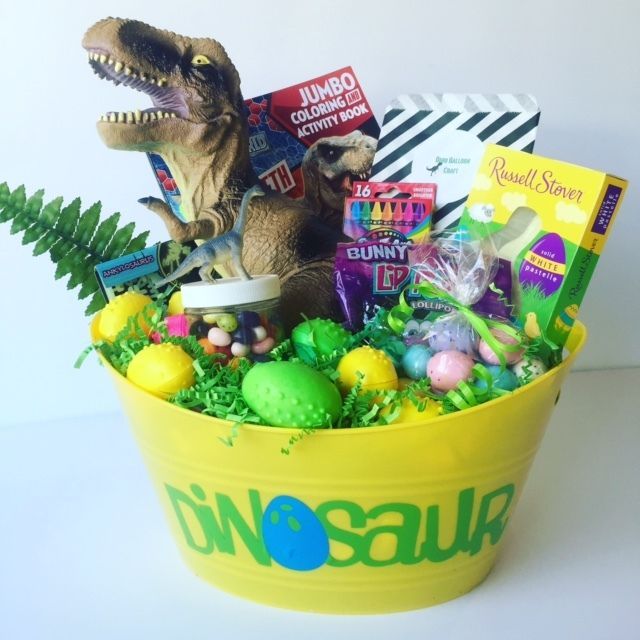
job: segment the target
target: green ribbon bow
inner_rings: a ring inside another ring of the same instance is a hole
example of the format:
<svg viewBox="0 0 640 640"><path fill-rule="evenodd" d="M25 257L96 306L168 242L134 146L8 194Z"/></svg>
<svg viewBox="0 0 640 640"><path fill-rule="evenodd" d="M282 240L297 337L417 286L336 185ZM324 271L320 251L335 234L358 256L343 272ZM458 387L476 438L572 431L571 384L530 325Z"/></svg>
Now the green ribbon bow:
<svg viewBox="0 0 640 640"><path fill-rule="evenodd" d="M397 334L401 334L407 322L412 318L414 310L406 299L407 290L413 290L426 298L435 298L441 300L460 313L497 356L502 370L506 368L506 363L505 353L516 353L524 348L524 335L509 324L482 317L467 306L461 303L450 294L429 282L425 282L418 285L411 285L405 288L400 295L398 304L389 311L387 321L392 331ZM491 329L500 331L515 340L515 344L505 344L501 342L491 333Z"/></svg>

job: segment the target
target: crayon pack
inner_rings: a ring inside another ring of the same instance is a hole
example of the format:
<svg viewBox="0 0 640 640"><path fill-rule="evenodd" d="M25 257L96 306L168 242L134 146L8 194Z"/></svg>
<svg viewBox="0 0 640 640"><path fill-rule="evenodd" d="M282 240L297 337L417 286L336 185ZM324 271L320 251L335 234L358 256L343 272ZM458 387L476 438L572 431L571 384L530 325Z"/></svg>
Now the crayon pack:
<svg viewBox="0 0 640 640"><path fill-rule="evenodd" d="M436 195L436 185L428 183L391 183L355 182L353 186L353 197L345 198L344 221L343 232L353 240L411 242L421 242L429 237L431 225L431 217Z"/></svg>

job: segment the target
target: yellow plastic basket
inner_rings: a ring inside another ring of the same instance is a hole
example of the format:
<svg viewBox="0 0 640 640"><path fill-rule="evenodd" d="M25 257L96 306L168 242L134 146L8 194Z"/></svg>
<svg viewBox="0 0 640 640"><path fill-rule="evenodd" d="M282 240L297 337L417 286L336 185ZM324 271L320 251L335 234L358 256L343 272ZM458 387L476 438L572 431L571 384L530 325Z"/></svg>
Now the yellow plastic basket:
<svg viewBox="0 0 640 640"><path fill-rule="evenodd" d="M317 432L300 440L286 456L280 450L298 430L242 425L233 448L220 442L231 434L231 424L171 405L134 386L108 365L181 555L196 574L224 590L255 601L284 608L333 613L379 613L422 608L460 596L479 584L491 570L508 519L519 497L565 377L586 339L585 326L576 322L568 342L569 355L561 365L513 393L476 408L411 424Z"/></svg>

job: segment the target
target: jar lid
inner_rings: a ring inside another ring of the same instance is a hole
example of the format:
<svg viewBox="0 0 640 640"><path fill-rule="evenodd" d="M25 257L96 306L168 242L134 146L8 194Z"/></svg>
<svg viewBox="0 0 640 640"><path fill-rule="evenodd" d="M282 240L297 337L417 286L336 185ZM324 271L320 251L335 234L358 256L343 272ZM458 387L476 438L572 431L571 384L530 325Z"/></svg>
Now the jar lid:
<svg viewBox="0 0 640 640"><path fill-rule="evenodd" d="M214 283L201 281L182 285L181 289L183 307L188 308L198 308L221 307L254 303L279 298L280 294L280 284L278 275L255 275L251 280L245 280L237 277L218 280Z"/></svg>

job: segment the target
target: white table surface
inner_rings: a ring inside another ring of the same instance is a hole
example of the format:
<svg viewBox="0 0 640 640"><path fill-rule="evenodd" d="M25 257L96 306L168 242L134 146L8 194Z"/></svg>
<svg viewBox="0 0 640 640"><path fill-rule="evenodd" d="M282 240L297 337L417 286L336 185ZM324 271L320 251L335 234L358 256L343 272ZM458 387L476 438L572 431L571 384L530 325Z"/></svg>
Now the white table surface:
<svg viewBox="0 0 640 640"><path fill-rule="evenodd" d="M519 504L507 530L497 565L484 584L462 598L425 610L382 616L331 616L291 612L257 605L226 594L193 576L178 556L123 415L119 414L0 429L0 636L3 640L200 639L234 640L257 639L447 639L640 639L640 369L574 373L570 375Z"/></svg>

